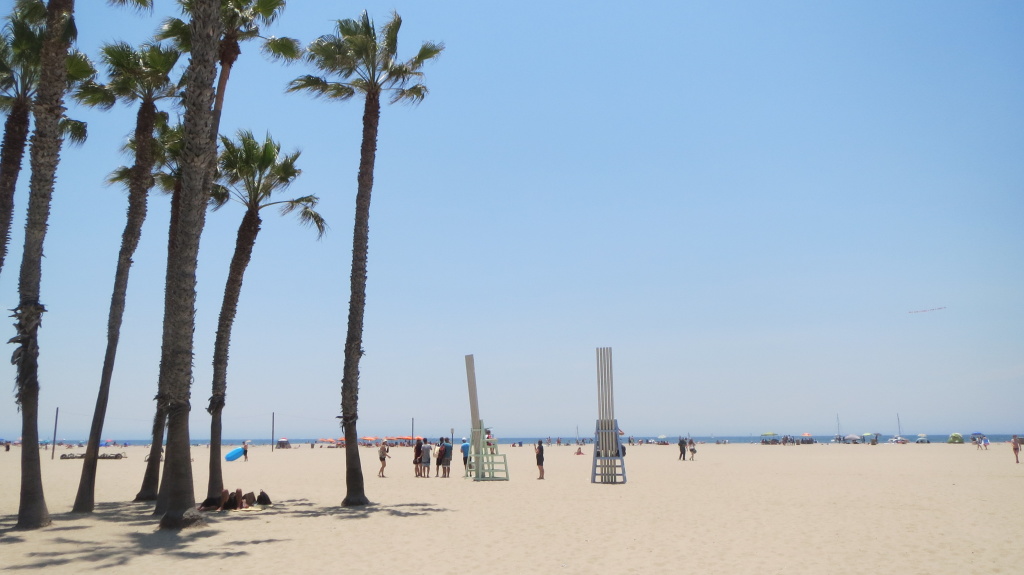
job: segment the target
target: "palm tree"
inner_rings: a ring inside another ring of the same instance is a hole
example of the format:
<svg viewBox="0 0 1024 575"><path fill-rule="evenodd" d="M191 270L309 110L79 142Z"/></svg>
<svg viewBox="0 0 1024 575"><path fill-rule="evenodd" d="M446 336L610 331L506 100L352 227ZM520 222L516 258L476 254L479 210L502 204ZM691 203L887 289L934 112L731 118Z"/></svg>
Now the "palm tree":
<svg viewBox="0 0 1024 575"><path fill-rule="evenodd" d="M220 65L220 76L215 93L210 136L216 153L216 136L219 132L219 124L224 102L224 93L231 69L241 52L239 42L260 37L260 24L269 25L274 22L287 4L284 0L220 0L219 5L220 24L215 41L219 47L215 58ZM194 27L179 18L166 19L156 38L170 40L181 52L192 52L194 45ZM297 58L301 51L296 39L265 37L262 51L274 58L286 60ZM154 441L150 461L158 460L159 440L157 434L161 435L164 427L160 398L164 395L163 371L161 371L157 397L157 407L153 425ZM159 478L148 467L136 500L148 500L154 497ZM177 233L179 202L176 192L172 192L172 212L169 233L169 245L168 266L171 259L170 251ZM206 8L208 0L177 0L184 14L191 16L194 25L196 9ZM166 501L158 500L156 512L160 515L166 507ZM171 350L165 346L162 350L161 367L171 360L162 354ZM213 181L213 172L207 176L207 181ZM210 164L211 170L215 168L216 158ZM165 300L165 315L170 303Z"/></svg>
<svg viewBox="0 0 1024 575"><path fill-rule="evenodd" d="M287 188L301 172L295 165L299 152L281 156L280 145L268 135L261 144L250 131L238 131L236 143L221 136L220 181L223 185L217 207L231 200L238 202L246 209L238 230L234 253L230 265L215 340L212 393L207 411L211 414L211 428L208 497L219 497L223 489L221 454L222 411L225 405L229 348L232 326L236 314L244 273L250 261L254 245L261 226L261 210L278 205L282 216L297 210L300 223L315 226L319 238L326 232L326 225L321 215L314 210L319 198L311 195L283 201L271 201L272 194Z"/></svg>
<svg viewBox="0 0 1024 575"><path fill-rule="evenodd" d="M293 61L301 57L301 45L297 40L285 37L262 37L261 26L271 26L286 8L287 0L221 0L221 15L222 27L218 57L220 68L214 107L214 134L219 133L219 125L224 103L225 90L233 67L241 53L241 42L257 39L263 40L260 51L273 60ZM177 18L169 18L163 23L156 37L160 40L171 40L183 52L191 51L192 37L188 24ZM177 0L184 14L192 14L196 0Z"/></svg>
<svg viewBox="0 0 1024 575"><path fill-rule="evenodd" d="M0 270L5 262L13 217L15 191L28 138L33 103L40 74L40 52L43 42L46 7L41 0L18 0L0 35L0 110L7 113L0 156ZM88 59L78 51L72 50L66 61L68 81L73 84L91 77L94 71ZM74 145L85 141L85 123L61 118L61 131Z"/></svg>
<svg viewBox="0 0 1024 575"><path fill-rule="evenodd" d="M171 214L169 231L173 232L177 228L178 211L178 202L181 190L181 173L180 160L183 144L183 127L180 123L172 127L162 122L158 127L158 133L154 150L160 157L155 164L160 167L154 172L156 184L160 190L171 195ZM167 414L158 403L153 422L150 451L141 487L134 500L135 502L157 500L160 474L160 466L164 434L167 423ZM169 234L168 241L168 256L174 243L173 235ZM122 174L121 179L127 182L128 174Z"/></svg>
<svg viewBox="0 0 1024 575"><path fill-rule="evenodd" d="M107 345L101 375L101 380L78 491L73 512L93 512L97 458L124 311L132 257L138 245L147 212L148 191L153 185L154 149L154 133L158 116L157 104L160 100L177 97L177 87L170 77L181 55L177 50L156 44L144 44L139 51L127 43L112 43L102 47L102 56L110 81L105 85L89 82L85 83L74 96L80 103L110 109L117 100L139 103L133 140L135 163L130 172L128 183L129 207L118 260L108 319Z"/></svg>
<svg viewBox="0 0 1024 575"><path fill-rule="evenodd" d="M31 173L29 202L23 255L19 278L19 303L14 312L17 334L8 342L19 344L11 359L17 367L17 402L22 412L21 487L17 528L34 529L48 525L50 521L43 490L38 444L38 402L39 396L38 363L39 348L38 331L45 308L40 301L41 265L48 217L61 145L60 121L64 113L63 98L66 87L67 73L65 62L70 46L74 0L49 0L46 11L45 32L40 52L40 75L35 103L35 125L30 156Z"/></svg>
<svg viewBox="0 0 1024 575"><path fill-rule="evenodd" d="M383 27L379 37L372 21L364 10L359 20L337 20L335 34L322 36L308 46L306 59L324 76L304 75L291 82L287 91L307 91L316 96L336 100L346 100L358 93L364 96L363 130L358 173L350 287L350 299L342 384L341 417L346 443L346 496L341 505L354 506L367 504L358 449L357 418L359 362L362 355L362 334L364 313L369 229L369 210L372 190L381 94L388 92L392 103L403 101L417 104L428 94L427 87L421 83L409 84L423 76L422 67L441 53L445 45L424 41L415 57L403 62L397 60L397 40L402 21L396 12Z"/></svg>
<svg viewBox="0 0 1024 575"><path fill-rule="evenodd" d="M196 273L199 241L205 221L205 213L216 160L216 146L210 129L214 96L213 84L216 73L217 47L220 30L220 0L194 0L191 12L191 56L185 82L183 144L181 156L182 175L181 190L176 199L177 212L169 241L162 344L157 397L158 409L166 413L168 425L166 454L156 513L161 515L160 528L181 529L201 520L195 508L189 433L190 396L192 368Z"/></svg>

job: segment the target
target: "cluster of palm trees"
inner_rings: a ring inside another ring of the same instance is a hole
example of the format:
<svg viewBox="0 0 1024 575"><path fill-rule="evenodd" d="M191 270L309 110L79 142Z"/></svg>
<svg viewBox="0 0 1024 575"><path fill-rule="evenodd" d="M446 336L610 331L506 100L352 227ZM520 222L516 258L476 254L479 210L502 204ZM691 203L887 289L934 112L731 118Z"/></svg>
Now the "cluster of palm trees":
<svg viewBox="0 0 1024 575"><path fill-rule="evenodd" d="M226 403L228 349L243 280L261 225L261 210L275 205L282 214L293 213L323 236L326 221L315 209L319 198L309 195L287 200L274 198L299 176L298 153L285 154L269 134L262 139L243 129L232 139L218 134L227 84L242 42L260 40L261 51L275 60L304 61L317 71L291 81L286 90L339 101L361 96L365 101L358 173L348 325L344 350L341 416L346 441L346 505L366 505L356 427L369 228L369 216L381 98L417 103L427 95L421 69L444 50L443 44L425 42L410 60L397 59L400 18L396 13L378 30L366 12L357 19L337 20L335 30L304 47L293 38L264 37L263 30L282 16L287 0L177 0L185 19L167 19L152 41L136 47L121 42L104 45L99 58L106 78L103 82L89 59L75 50L74 0L16 0L0 40L0 109L7 113L0 163L0 270L4 262L13 212L13 196L31 125L29 205L20 274L13 361L17 367L17 401L22 414L22 480L17 527L30 530L50 523L42 487L38 444L38 331L45 308L39 300L42 250L62 140L82 141L86 126L64 116L66 95L84 105L110 108L119 103L137 106L134 134L127 147L135 163L114 170L109 179L128 188L128 208L108 317L108 335L97 400L73 512L93 511L97 459L126 299L129 272L147 212L147 198L153 186L171 194L163 332L151 455L136 501L155 501L161 527L181 528L197 521L190 452L189 422L198 249L207 210L235 202L244 208L222 302L215 343L212 390L207 411L212 415L208 495L219 495L224 485L220 465L221 415ZM110 4L152 9L152 0L107 0ZM173 124L164 103L184 109L181 122ZM189 63L181 78L174 77L185 52ZM160 453L165 427L167 435L161 478Z"/></svg>

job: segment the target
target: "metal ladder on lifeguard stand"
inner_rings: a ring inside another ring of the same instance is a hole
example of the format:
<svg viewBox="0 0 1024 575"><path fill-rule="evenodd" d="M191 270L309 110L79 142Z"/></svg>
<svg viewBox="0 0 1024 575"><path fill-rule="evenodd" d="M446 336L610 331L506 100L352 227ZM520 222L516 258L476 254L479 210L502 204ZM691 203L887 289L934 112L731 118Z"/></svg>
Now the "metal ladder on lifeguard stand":
<svg viewBox="0 0 1024 575"><path fill-rule="evenodd" d="M505 481L509 479L506 455L498 453L497 441L490 442L484 436L483 422L479 420L479 428L473 428L471 432L470 453L466 469L465 476L472 477L474 481Z"/></svg>

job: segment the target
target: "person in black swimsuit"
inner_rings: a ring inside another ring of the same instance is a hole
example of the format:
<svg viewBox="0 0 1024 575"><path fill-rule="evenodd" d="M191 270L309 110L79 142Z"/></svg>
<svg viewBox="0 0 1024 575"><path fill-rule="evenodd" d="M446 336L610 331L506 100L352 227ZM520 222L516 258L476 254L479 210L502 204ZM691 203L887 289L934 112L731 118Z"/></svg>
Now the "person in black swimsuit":
<svg viewBox="0 0 1024 575"><path fill-rule="evenodd" d="M535 448L537 466L539 471L539 475L538 479L543 481L544 477L544 451L543 440L538 440L537 445Z"/></svg>

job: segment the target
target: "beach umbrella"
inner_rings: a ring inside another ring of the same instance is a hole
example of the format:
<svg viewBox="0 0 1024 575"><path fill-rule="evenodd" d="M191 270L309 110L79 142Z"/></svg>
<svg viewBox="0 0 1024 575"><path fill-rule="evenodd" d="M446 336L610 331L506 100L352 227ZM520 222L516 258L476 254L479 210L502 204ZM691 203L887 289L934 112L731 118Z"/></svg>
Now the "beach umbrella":
<svg viewBox="0 0 1024 575"><path fill-rule="evenodd" d="M844 439L853 441L854 440L860 440L862 437L855 434L849 434L851 435L847 435Z"/></svg>
<svg viewBox="0 0 1024 575"><path fill-rule="evenodd" d="M374 436L365 436L360 438L361 439L365 441L373 441L378 439L378 437Z"/></svg>
<svg viewBox="0 0 1024 575"><path fill-rule="evenodd" d="M661 439L666 439L666 436L664 435L660 435L656 438Z"/></svg>
<svg viewBox="0 0 1024 575"><path fill-rule="evenodd" d="M927 434L921 433L917 434L918 437L927 437Z"/></svg>
<svg viewBox="0 0 1024 575"><path fill-rule="evenodd" d="M765 432L767 433L762 433L761 436L777 436L778 434L774 432Z"/></svg>
<svg viewBox="0 0 1024 575"><path fill-rule="evenodd" d="M802 433L804 434L800 434L804 437L810 437L813 435L809 433Z"/></svg>

